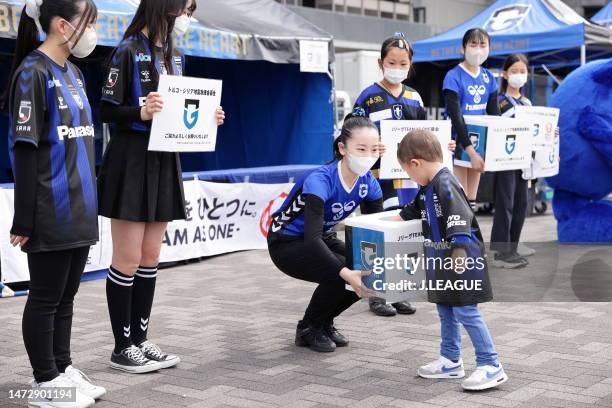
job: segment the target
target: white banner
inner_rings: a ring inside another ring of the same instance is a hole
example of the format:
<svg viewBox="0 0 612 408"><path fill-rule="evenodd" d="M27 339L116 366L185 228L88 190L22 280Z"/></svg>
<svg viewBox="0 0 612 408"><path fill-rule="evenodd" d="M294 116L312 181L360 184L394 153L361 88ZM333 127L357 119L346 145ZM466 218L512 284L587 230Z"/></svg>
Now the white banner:
<svg viewBox="0 0 612 408"><path fill-rule="evenodd" d="M294 184L217 183L198 181L184 182L187 216L187 220L171 222L168 227L162 248L161 258L163 262L182 260L242 250L267 248L266 240L267 230L270 220L270 214L280 206Z"/></svg>
<svg viewBox="0 0 612 408"><path fill-rule="evenodd" d="M164 75L160 75L158 91L162 96L164 101L164 107L162 111L155 114L153 118L149 147L150 151L191 152L209 152L215 150L217 133L216 110L220 105L222 84L220 80Z"/></svg>
<svg viewBox="0 0 612 408"><path fill-rule="evenodd" d="M451 122L444 120L384 120L380 122L381 124L381 141L386 145L386 151L384 155L381 159L380 174L380 179L409 179L408 175L401 167L397 158L397 153L398 145L406 134L412 130L421 129L431 130L437 137L441 144L443 155L443 161L445 166L452 170L453 160L452 153L449 151L448 146L451 140Z"/></svg>
<svg viewBox="0 0 612 408"><path fill-rule="evenodd" d="M192 180L184 182L187 216L187 220L176 221L169 224L163 243L160 262L167 262L191 259L236 251L266 248L267 229L273 212L281 206L294 184L217 183ZM19 282L29 280L26 254L10 245L9 236L14 212L13 201L14 189L0 189L0 263L3 283ZM99 216L100 241L91 248L85 272L103 270L110 266L112 258L112 242L109 219Z"/></svg>

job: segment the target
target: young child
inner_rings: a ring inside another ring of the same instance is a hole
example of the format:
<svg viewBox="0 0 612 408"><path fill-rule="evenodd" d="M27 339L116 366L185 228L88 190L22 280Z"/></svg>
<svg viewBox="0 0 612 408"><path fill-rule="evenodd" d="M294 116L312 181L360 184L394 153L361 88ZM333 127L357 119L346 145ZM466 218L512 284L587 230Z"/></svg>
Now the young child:
<svg viewBox="0 0 612 408"><path fill-rule="evenodd" d="M425 130L416 130L407 134L398 147L398 159L402 167L421 187L414 202L402 209L400 216L402 220L422 219L427 284L429 301L436 303L441 323L441 343L440 358L418 369L418 375L424 378L463 378L465 374L461 354L461 324L465 328L475 349L477 369L461 384L465 390L483 390L497 386L507 381L508 377L499 362L490 332L476 304L491 301L492 295L486 264L484 245L481 232L468 200L460 185L449 169L443 166L442 148L434 134ZM443 265L429 260L444 259ZM441 285L446 290L430 290ZM447 262L450 258L453 263L449 268ZM463 289L455 283L464 283ZM452 284L452 288L446 289L448 284Z"/></svg>

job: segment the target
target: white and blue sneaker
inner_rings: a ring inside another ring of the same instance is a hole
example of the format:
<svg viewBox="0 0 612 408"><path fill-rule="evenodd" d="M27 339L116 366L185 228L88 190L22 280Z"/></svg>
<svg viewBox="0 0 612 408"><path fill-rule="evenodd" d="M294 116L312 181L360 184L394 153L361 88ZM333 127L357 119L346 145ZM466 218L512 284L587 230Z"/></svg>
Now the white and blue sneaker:
<svg viewBox="0 0 612 408"><path fill-rule="evenodd" d="M422 378L435 379L463 378L465 374L463 363L461 359L456 363L442 356L441 355L438 359L418 368L417 374Z"/></svg>
<svg viewBox="0 0 612 408"><path fill-rule="evenodd" d="M463 389L473 391L483 390L495 387L500 385L508 380L508 377L500 363L497 367L492 365L477 366L475 371L465 380L462 383Z"/></svg>

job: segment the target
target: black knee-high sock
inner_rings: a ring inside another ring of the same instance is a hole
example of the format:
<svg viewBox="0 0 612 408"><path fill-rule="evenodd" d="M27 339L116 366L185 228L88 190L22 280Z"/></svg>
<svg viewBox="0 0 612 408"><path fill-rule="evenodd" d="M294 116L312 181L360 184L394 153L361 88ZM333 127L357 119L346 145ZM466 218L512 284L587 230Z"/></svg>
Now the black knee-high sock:
<svg viewBox="0 0 612 408"><path fill-rule="evenodd" d="M131 314L132 294L134 278L125 275L111 266L108 272L106 284L107 301L108 305L111 324L115 340L115 353L119 353L122 350L132 345L131 334Z"/></svg>
<svg viewBox="0 0 612 408"><path fill-rule="evenodd" d="M148 267L140 266L136 272L132 294L132 312L131 316L132 334L132 340L135 345L139 345L147 339L147 333L149 322L154 296L157 272L157 266L153 267Z"/></svg>

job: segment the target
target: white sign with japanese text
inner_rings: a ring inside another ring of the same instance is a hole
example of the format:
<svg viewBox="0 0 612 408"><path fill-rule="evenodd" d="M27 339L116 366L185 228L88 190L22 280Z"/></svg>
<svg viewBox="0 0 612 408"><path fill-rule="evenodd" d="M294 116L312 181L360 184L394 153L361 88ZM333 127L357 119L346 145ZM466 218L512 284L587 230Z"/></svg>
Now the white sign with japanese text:
<svg viewBox="0 0 612 408"><path fill-rule="evenodd" d="M452 153L448 148L451 138L451 122L446 120L384 120L380 122L381 136L381 141L386 145L386 151L381 159L380 174L380 179L409 179L408 175L401 167L397 158L397 153L398 145L407 133L413 130L422 129L429 130L440 140L443 156L443 162L446 167L452 170L453 160Z"/></svg>
<svg viewBox="0 0 612 408"><path fill-rule="evenodd" d="M155 114L153 118L149 146L149 151L192 152L209 152L215 150L217 133L216 110L220 105L222 85L222 81L199 78L165 75L160 75L158 90L164 101L164 107L162 111Z"/></svg>

